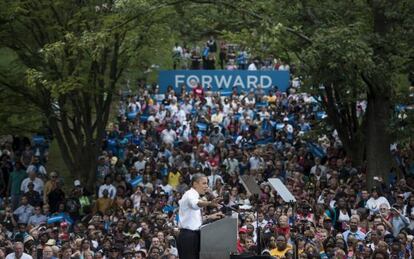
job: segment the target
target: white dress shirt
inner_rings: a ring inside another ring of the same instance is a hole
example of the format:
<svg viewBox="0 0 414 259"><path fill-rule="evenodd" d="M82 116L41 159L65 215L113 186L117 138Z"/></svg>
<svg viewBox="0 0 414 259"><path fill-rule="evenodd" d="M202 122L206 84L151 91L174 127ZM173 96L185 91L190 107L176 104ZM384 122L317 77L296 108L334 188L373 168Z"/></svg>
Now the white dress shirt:
<svg viewBox="0 0 414 259"><path fill-rule="evenodd" d="M103 197L103 191L106 190L108 191L108 197L112 199L114 199L116 195L117 190L116 189L112 184L103 184L105 185L101 185L98 192L98 197L101 198Z"/></svg>
<svg viewBox="0 0 414 259"><path fill-rule="evenodd" d="M200 195L195 189L191 188L185 192L183 196L179 202L179 227L183 229L195 230L199 230L202 224L202 217L201 208L197 205Z"/></svg>
<svg viewBox="0 0 414 259"><path fill-rule="evenodd" d="M381 196L376 199L375 200L372 196L366 203L366 205L365 207L370 210L370 214L373 215L375 212L379 212L380 205L382 204L386 204L388 209L389 208L391 207L388 201L385 197Z"/></svg>
<svg viewBox="0 0 414 259"><path fill-rule="evenodd" d="M22 259L32 259L32 256L28 255L30 254L23 253L21 257L19 258ZM17 258L15 255L15 253L11 253L7 255L6 258L7 259L13 259Z"/></svg>
<svg viewBox="0 0 414 259"><path fill-rule="evenodd" d="M37 177L33 180L32 180L29 178L24 179L21 184L21 191L24 193L26 193L28 190L29 192L28 185L31 181L34 185L34 190L40 193L41 195L43 192L44 186L44 182L39 178Z"/></svg>

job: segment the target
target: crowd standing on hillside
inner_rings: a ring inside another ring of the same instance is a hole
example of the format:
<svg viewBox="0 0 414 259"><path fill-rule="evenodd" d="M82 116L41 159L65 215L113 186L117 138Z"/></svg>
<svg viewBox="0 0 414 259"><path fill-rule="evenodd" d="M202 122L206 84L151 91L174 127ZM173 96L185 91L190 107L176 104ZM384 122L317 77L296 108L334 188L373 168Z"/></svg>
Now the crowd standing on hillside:
<svg viewBox="0 0 414 259"><path fill-rule="evenodd" d="M176 43L172 49L173 69L183 69L200 70L198 69L211 70L217 69L226 70L277 70L290 71L290 66L281 58L277 58L273 56L269 56L264 59L251 55L250 50L246 47L235 44L230 44L223 41L219 44L212 36L202 47L196 46L191 48L184 45L183 47Z"/></svg>
<svg viewBox="0 0 414 259"><path fill-rule="evenodd" d="M62 175L47 166L48 150L47 140L37 136L33 140L17 139L0 146L1 179L0 258L178 258L176 239L178 232L178 201L188 188L193 174L202 173L208 176L210 196L224 198L220 209L228 213L230 207L238 212L239 223L237 249L238 254L255 254L259 245L261 252L279 258L293 258L295 250L300 258L411 258L414 247L414 181L413 144L405 146L393 146L392 150L402 177L390 174L390 179L375 178L375 189L366 189L366 167L356 167L345 153L335 132L315 138L309 133L323 118L317 101L312 96L298 91L299 81L292 80L291 88L282 93L275 85L268 93L259 87L246 93L234 88L227 97L200 86L190 90L183 87L176 92L171 86L166 93L160 93L158 85L142 85L135 91L123 94L117 108L117 121L108 125L106 137L103 141L103 151L97 159L96 188L88 188L79 180L63 185ZM228 59L228 54L211 39L206 45L208 53L201 60L218 51L221 65L241 69L274 67L274 63L259 62L255 59L236 60L239 53L234 53L235 61ZM280 178L297 200L295 205L285 203L266 181L270 178ZM239 180L240 175L254 176L262 191L259 196L249 196ZM182 48L176 45L174 51L183 52ZM291 69L286 64L282 69ZM192 66L196 64L191 56Z"/></svg>

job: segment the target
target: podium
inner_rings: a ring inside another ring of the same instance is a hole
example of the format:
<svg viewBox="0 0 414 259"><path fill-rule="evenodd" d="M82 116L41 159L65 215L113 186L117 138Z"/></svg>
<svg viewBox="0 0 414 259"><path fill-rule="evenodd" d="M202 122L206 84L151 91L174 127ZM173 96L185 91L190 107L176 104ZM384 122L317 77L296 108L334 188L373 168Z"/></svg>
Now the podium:
<svg viewBox="0 0 414 259"><path fill-rule="evenodd" d="M237 232L238 227L237 222L237 218L225 218L205 225L201 227L200 252L200 259L228 259L233 252L237 252Z"/></svg>

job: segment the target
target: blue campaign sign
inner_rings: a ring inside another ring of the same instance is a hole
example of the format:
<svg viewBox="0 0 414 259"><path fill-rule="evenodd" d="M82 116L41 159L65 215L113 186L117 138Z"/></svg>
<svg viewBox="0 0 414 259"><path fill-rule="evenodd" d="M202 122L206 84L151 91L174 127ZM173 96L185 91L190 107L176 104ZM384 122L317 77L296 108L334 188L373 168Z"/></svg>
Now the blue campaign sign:
<svg viewBox="0 0 414 259"><path fill-rule="evenodd" d="M273 86L277 86L280 91L284 91L288 88L290 76L288 71L258 71L236 70L163 70L165 71L160 71L158 81L162 93L164 93L169 85L173 86L174 89L179 89L184 83L189 88L195 88L200 83L205 88L210 85L213 91L220 91L227 92L234 87L237 87L239 91L247 91L256 88L260 84L264 90L268 90Z"/></svg>

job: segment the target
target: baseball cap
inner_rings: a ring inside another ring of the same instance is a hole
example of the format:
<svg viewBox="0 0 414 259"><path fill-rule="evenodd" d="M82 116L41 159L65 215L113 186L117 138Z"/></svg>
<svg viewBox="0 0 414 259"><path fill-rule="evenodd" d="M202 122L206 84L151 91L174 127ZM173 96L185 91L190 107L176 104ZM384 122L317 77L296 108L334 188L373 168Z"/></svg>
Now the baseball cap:
<svg viewBox="0 0 414 259"><path fill-rule="evenodd" d="M242 227L243 228L239 228L239 233L247 233L247 229Z"/></svg>
<svg viewBox="0 0 414 259"><path fill-rule="evenodd" d="M81 184L80 180L75 180L74 183L75 188L76 187L81 186Z"/></svg>

